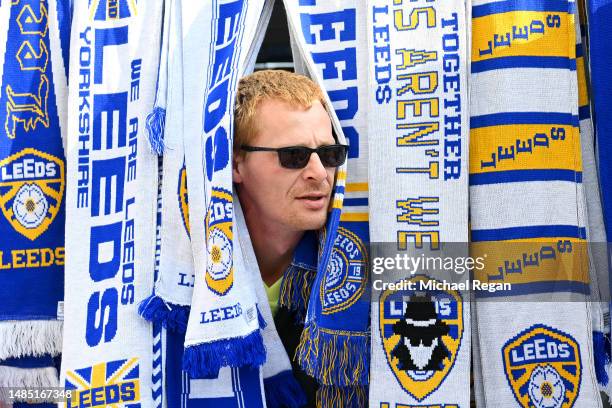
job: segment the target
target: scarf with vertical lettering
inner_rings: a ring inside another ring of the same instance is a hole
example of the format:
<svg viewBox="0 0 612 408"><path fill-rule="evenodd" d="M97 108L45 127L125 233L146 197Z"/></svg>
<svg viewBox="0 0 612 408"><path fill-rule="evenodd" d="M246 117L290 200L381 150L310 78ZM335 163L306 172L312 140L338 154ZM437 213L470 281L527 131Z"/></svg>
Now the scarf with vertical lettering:
<svg viewBox="0 0 612 408"><path fill-rule="evenodd" d="M69 84L66 214L66 279L64 335L61 375L61 385L72 391L70 406L85 406L93 400L94 390L102 385L119 390L117 394L104 393L103 404L112 404L119 398L123 403L154 407L159 399L153 393L154 342L152 326L137 315L138 301L151 294L154 274L156 225L158 158L151 153L145 130L146 118L154 103L156 79L155 67L159 58L163 2L107 1L101 0L89 2L75 2L72 24L70 77Z"/></svg>
<svg viewBox="0 0 612 408"><path fill-rule="evenodd" d="M183 66L181 1L168 0L165 7L162 48L159 67L156 106L148 118L153 122L163 108L164 126L158 135L156 128L149 127L150 140L158 140L150 144L163 147L163 162L161 200L161 216L159 272L153 294L142 302L139 313L148 320L161 322L167 329L185 331L193 289L194 270L189 233L189 214L187 188L187 174L185 164L183 129Z"/></svg>
<svg viewBox="0 0 612 408"><path fill-rule="evenodd" d="M438 2L369 0L368 5L369 71L368 82L372 90L368 102L369 175L371 254L375 266L382 257L392 258L396 256L445 258L466 256L468 232L468 87L468 45L466 8L470 3L463 1ZM465 272L438 276L435 269L405 270L398 266L378 271L373 275L372 342L370 404L378 406L469 406L471 325L469 292L465 291L428 287L426 283L446 283L465 278ZM385 287L383 283L396 284Z"/></svg>
<svg viewBox="0 0 612 408"><path fill-rule="evenodd" d="M0 93L0 121L2 125L0 135L0 253L0 343L0 388L8 386L26 388L56 386L58 381L57 370L46 363L61 352L62 332L62 308L64 273L64 205L66 173L64 150L66 132L68 51L70 28L69 2L61 0L37 1L5 1L0 4ZM39 364L28 365L29 360Z"/></svg>
<svg viewBox="0 0 612 408"><path fill-rule="evenodd" d="M212 219L219 216L219 212L228 211L233 234L231 259L235 273L235 292L219 300L238 300L237 307L224 307L205 289L205 297L194 294L191 307L200 324L214 328L216 321L231 320L216 333L224 338L213 343L191 346L186 342L186 353L176 344L183 344L184 332L180 326L168 333L170 346L174 348L173 357L183 356L185 371L181 373L179 366L169 367L172 371L168 371L168 402L174 406L186 406L203 407L233 400L240 406L298 407L305 403L303 392L293 376L289 359L276 332L247 229L235 197L229 195L229 200L237 206L210 206L205 222L215 224ZM227 34L224 28L229 23L233 30L245 31L234 37L229 46L247 49L238 57L237 66L229 67L232 76L240 76L251 71L271 14L273 2L247 3L238 2L220 4L213 2L201 4L197 11L190 7L189 16L182 14L185 27L183 53L184 57L183 72L187 71L203 47L212 65L216 56L215 47L225 42L221 38L211 39L196 30L211 26L212 20L217 25L217 35ZM203 191L206 167L198 167L186 153L193 149L192 141L202 135L186 125L184 137L186 162L193 179L190 183L196 186L189 190L190 214L198 213L197 208L204 208L202 198L193 192ZM227 339L236 331L232 327L232 317L249 322L255 320L256 328L250 339ZM197 242L207 242L197 235L206 231L191 222L195 264L203 273L196 275L203 277L208 273L208 260L198 256ZM265 363L253 364L245 361L259 356L250 354L253 338L260 341L265 350ZM229 123L233 123L231 116L236 83L232 83L232 89L226 89L228 96L216 93L216 97L227 97L230 111ZM208 88L212 81L222 80L212 67L203 84ZM185 89L185 100L193 100L188 94L194 91L190 83ZM195 115L201 118L202 112L188 111L185 116ZM186 72L184 78L186 86L193 79ZM230 18L242 13L247 14L232 22ZM207 102L213 107L218 106L215 100ZM170 102L169 116L174 111ZM185 336L191 335L189 327ZM204 359L193 361L203 355ZM204 122L208 113L203 114ZM203 376L209 379L197 379Z"/></svg>
<svg viewBox="0 0 612 408"><path fill-rule="evenodd" d="M594 369L589 294L589 257L585 239L587 218L584 200L581 144L578 119L578 84L576 72L575 2L510 1L497 2L477 1L472 8L472 53L470 87L470 201L472 257L487 256L484 268L474 270L474 279L490 283L511 283L511 291L476 292L475 340L478 344L479 376L482 381L478 397L485 405L533 407L601 406Z"/></svg>
<svg viewBox="0 0 612 408"><path fill-rule="evenodd" d="M285 1L296 71L311 76L327 94L329 108L333 107L333 120L339 142L349 144L346 186L343 181L343 168L338 173L336 189L343 197L342 212L338 220L334 214L341 203L336 201L330 219L334 224L326 230L330 244L326 243L312 284L306 284L307 275L302 271L292 270L284 276L281 292L281 303L293 310L307 310L305 326L296 354L301 365L307 373L317 379L321 386L317 394L317 403L323 406L366 406L369 380L369 270L368 250L369 242L368 217L368 168L366 106L368 88L366 80L367 36L364 23L366 16L365 2L339 0L305 4ZM309 292L299 290L305 288L315 288Z"/></svg>

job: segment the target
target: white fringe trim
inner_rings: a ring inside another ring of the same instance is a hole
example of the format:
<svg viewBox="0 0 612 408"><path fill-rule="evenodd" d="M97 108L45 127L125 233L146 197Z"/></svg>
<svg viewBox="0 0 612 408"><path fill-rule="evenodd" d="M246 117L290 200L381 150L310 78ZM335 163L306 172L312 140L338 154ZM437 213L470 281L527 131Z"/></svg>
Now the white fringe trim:
<svg viewBox="0 0 612 408"><path fill-rule="evenodd" d="M62 343L62 321L54 320L39 320L37 321L4 321L0 322L0 360L11 358L19 358L25 356L40 356L44 354L49 354L55 356L61 353Z"/></svg>
<svg viewBox="0 0 612 408"><path fill-rule="evenodd" d="M58 373L55 367L36 368L28 369L5 366L0 366L0 401L9 402L9 394L8 389L2 387L12 387L24 389L59 387L59 382ZM19 401L24 401L27 399L16 399ZM54 402L51 399L46 402ZM15 400L10 401L14 402Z"/></svg>

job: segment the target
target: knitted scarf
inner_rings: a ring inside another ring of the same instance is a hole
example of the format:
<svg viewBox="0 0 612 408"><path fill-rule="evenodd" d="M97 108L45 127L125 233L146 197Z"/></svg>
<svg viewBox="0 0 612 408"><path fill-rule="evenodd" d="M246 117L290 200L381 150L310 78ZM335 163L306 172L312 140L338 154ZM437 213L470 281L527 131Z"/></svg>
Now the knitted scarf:
<svg viewBox="0 0 612 408"><path fill-rule="evenodd" d="M612 236L612 190L609 185L612 180L612 167L608 159L612 153L612 145L608 136L612 130L612 106L610 99L612 92L607 82L612 55L610 49L612 42L612 32L608 23L612 15L612 1L606 0L586 0L586 21L588 21L588 50L585 46L590 77L592 124L593 124L596 156L603 211L603 217L606 230L607 254L608 260L610 260ZM597 335L595 339L605 342L608 349L608 360L611 352L609 339L610 331L609 312L606 323L607 341ZM604 290L603 299L609 301L612 291L609 287ZM581 110L581 117L589 111L586 107ZM605 376L599 375L600 382L605 383ZM608 394L612 395L609 383ZM582 33L587 34L586 27ZM608 285L611 279L607 278Z"/></svg>
<svg viewBox="0 0 612 408"><path fill-rule="evenodd" d="M309 75L325 90L335 114L334 124L340 140L344 139L349 146L346 187L342 186L339 173L336 190L344 196L342 211L328 261L323 257L330 248L326 243L317 274L312 283L305 282L307 276L301 271L291 271L284 276L281 292L282 304L298 311L307 310L305 326L297 353L298 360L307 373L317 379L321 386L317 395L317 402L322 406L365 406L369 376L369 263L368 196L366 103L367 99L366 64L367 53L365 25L361 23L366 17L365 3L356 1L297 2L285 1L296 71ZM314 288L309 294L302 289L306 288ZM331 222L338 222L331 213Z"/></svg>
<svg viewBox="0 0 612 408"><path fill-rule="evenodd" d="M49 360L61 352L62 330L61 318L62 308L65 254L64 249L64 204L66 173L63 142L66 135L67 81L67 61L70 26L70 13L67 1L5 1L0 4L0 106L0 210L0 295L3 300L0 306L0 361L0 387L28 387L58 385L57 369L51 367L43 368L48 361L39 362L43 355ZM38 361L39 365L27 365L26 361Z"/></svg>
<svg viewBox="0 0 612 408"><path fill-rule="evenodd" d="M578 125L578 88L576 72L575 4L571 2L519 1L480 2L472 8L470 186L472 257L487 255L485 268L473 272L479 281L512 283L511 291L490 293L478 292L474 322L478 379L483 384L475 388L478 405L537 407L601 406L594 369L591 329L591 306L589 302L589 257L585 239L587 218L584 202L580 136ZM499 298L487 301L482 299L491 295Z"/></svg>
<svg viewBox="0 0 612 408"><path fill-rule="evenodd" d="M156 215L157 157L150 153L145 130L145 120L153 105L156 80L156 66L159 56L163 2L108 1L98 0L89 2L75 2L72 24L70 81L69 86L66 216L66 251L71 254L66 263L65 326L61 374L63 386L72 391L70 406L85 406L93 401L94 395L98 403L113 404L119 400L126 405L156 406L153 391L153 366L160 364L154 356L154 345L159 339L157 332L154 343L152 326L137 316L138 301L150 295L153 281ZM100 387L117 390L100 395L95 393Z"/></svg>

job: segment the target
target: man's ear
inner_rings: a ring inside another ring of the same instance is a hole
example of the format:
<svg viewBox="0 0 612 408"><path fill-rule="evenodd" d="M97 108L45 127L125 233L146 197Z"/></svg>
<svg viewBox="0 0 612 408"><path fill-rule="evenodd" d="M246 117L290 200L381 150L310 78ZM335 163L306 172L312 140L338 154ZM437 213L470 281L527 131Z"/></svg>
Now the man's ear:
<svg viewBox="0 0 612 408"><path fill-rule="evenodd" d="M233 183L236 184L240 184L242 181L241 166L244 159L245 158L241 155L234 152L232 163L232 169Z"/></svg>

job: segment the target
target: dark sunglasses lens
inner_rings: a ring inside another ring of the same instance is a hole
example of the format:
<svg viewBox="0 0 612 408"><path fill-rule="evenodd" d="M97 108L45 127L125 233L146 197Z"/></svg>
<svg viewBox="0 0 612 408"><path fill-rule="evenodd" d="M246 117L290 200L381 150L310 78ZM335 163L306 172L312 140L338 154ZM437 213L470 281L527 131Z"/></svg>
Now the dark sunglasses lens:
<svg viewBox="0 0 612 408"><path fill-rule="evenodd" d="M330 146L325 146L318 149L318 153L322 163L326 167L337 167L343 164L345 161L347 153L347 147L340 145L334 145Z"/></svg>
<svg viewBox="0 0 612 408"><path fill-rule="evenodd" d="M290 147L288 148L282 148L278 150L278 154L280 163L282 167L293 169L297 169L305 167L309 160L311 152L308 149L299 147Z"/></svg>

